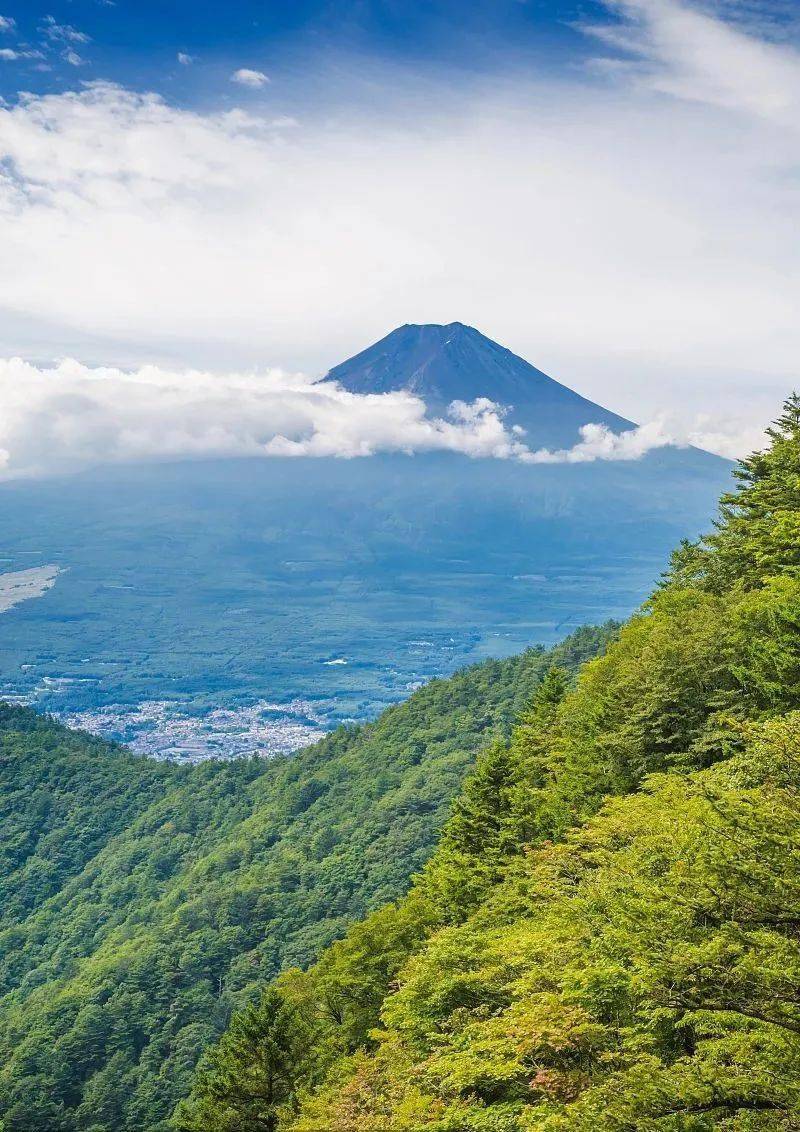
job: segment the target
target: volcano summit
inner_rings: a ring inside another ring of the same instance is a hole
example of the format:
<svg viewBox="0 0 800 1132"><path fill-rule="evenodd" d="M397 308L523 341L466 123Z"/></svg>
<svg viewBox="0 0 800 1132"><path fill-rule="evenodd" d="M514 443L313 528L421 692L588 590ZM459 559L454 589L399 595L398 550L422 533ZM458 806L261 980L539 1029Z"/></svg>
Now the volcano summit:
<svg viewBox="0 0 800 1132"><path fill-rule="evenodd" d="M634 428L633 423L577 394L473 328L458 322L448 324L404 325L360 353L329 371L325 379L337 381L346 390L358 394L406 391L424 400L430 413L443 414L454 400L469 402L485 397L508 408L511 423L525 427L527 440L535 447L562 448L574 443L582 426L591 423L603 424L615 432Z"/></svg>

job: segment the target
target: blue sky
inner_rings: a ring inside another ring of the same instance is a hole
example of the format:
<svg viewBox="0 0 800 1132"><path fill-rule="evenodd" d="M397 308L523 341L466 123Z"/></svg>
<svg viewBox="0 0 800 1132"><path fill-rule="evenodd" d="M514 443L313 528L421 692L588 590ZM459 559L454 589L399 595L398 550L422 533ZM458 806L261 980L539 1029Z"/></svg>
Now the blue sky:
<svg viewBox="0 0 800 1132"><path fill-rule="evenodd" d="M499 52L530 51L542 60L580 48L580 38L569 25L599 9L588 3L555 3L551 0L476 0L472 3L350 0L322 3L317 0L274 2L235 0L229 4L199 4L178 0L167 4L144 0L55 0L43 3L5 3L4 13L15 20L20 39L45 53L50 72L37 74L35 60L17 67L38 90L75 81L58 48L64 44L47 31L49 17L60 27L72 29L89 40L71 42L84 60L84 77L134 81L172 81L169 72L178 52L192 55L207 75L230 65L280 69L304 55L345 50L398 59L425 60L474 67L486 66ZM3 77L6 92L14 90L15 76L8 73Z"/></svg>
<svg viewBox="0 0 800 1132"><path fill-rule="evenodd" d="M476 0L472 3L347 0L341 3L300 0L291 3L236 0L230 4L156 3L151 0L58 0L43 3L7 3L2 10L16 25L4 44L20 51L20 58L0 71L3 96L13 98L20 86L33 91L59 91L79 81L112 80L140 88L154 87L183 102L232 97L225 86L232 72L242 67L284 78L303 70L310 58L328 58L343 54L415 63L430 68L456 68L474 72L503 66L511 53L546 68L572 63L586 50L584 40L571 24L597 13L597 6L585 3L555 3L551 0ZM178 63L179 54L192 60ZM25 51L37 54L25 59Z"/></svg>
<svg viewBox="0 0 800 1132"><path fill-rule="evenodd" d="M0 418L3 359L18 356L37 366L68 356L80 366L204 367L222 373L275 367L317 375L403 322L468 322L582 392L636 421L670 415L685 432L722 452L744 451L797 379L800 258L797 218L800 201L800 14L793 0L610 0L596 4L529 0L411 3L154 3L147 0L0 3Z"/></svg>
<svg viewBox="0 0 800 1132"><path fill-rule="evenodd" d="M399 61L441 70L454 67L468 73L497 70L521 62L546 70L580 67L592 53L581 28L585 25L616 23L625 3L595 3L590 0L290 0L233 0L226 4L147 0L8 0L1 12L16 24L4 36L3 43L21 56L0 70L0 93L12 99L19 89L56 92L82 81L111 80L140 88L161 88L175 99L188 102L230 95L224 85L232 70L244 67L284 77L306 70L312 60L347 55ZM796 37L800 14L794 0L732 0L724 6L724 18L778 39ZM702 10L713 13L720 5L708 4ZM176 62L179 54L192 60L191 64Z"/></svg>

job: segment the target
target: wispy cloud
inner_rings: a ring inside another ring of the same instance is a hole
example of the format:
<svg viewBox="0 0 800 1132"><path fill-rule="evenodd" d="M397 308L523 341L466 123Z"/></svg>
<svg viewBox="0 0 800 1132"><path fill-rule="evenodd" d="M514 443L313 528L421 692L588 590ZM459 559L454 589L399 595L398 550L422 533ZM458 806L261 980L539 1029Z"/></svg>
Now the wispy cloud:
<svg viewBox="0 0 800 1132"><path fill-rule="evenodd" d="M46 15L40 25L40 29L47 39L57 42L79 44L86 44L90 42L90 37L85 33L68 24L59 23L52 15Z"/></svg>
<svg viewBox="0 0 800 1132"><path fill-rule="evenodd" d="M16 26L16 22L14 18L0 15L0 32L10 32L14 30Z"/></svg>
<svg viewBox="0 0 800 1132"><path fill-rule="evenodd" d="M83 66L85 61L75 48L79 45L85 45L91 42L90 36L71 25L58 22L52 15L46 15L39 25L40 32L43 37L42 46L52 52L58 52L62 60L70 66L75 67Z"/></svg>
<svg viewBox="0 0 800 1132"><path fill-rule="evenodd" d="M11 61L15 61L25 59L40 59L44 58L43 53L37 50L4 48L0 48L0 60Z"/></svg>
<svg viewBox="0 0 800 1132"><path fill-rule="evenodd" d="M195 61L193 56L187 53L183 52L177 52L177 59L178 63L184 66L189 66Z"/></svg>
<svg viewBox="0 0 800 1132"><path fill-rule="evenodd" d="M773 119L800 130L800 53L790 44L773 42L711 13L675 0L605 0L606 7L620 18L617 24L585 26L583 30L630 58L634 67L625 74L656 92Z"/></svg>
<svg viewBox="0 0 800 1132"><path fill-rule="evenodd" d="M268 76L264 73L258 70L254 70L247 68L240 68L231 75L231 81L243 86L255 89L261 88L270 81Z"/></svg>

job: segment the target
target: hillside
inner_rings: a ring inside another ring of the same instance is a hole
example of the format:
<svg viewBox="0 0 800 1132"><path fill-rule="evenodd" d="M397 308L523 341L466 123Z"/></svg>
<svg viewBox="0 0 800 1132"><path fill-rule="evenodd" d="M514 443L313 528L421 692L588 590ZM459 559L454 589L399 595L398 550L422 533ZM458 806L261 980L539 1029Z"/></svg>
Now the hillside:
<svg viewBox="0 0 800 1132"><path fill-rule="evenodd" d="M199 1053L225 1026L232 1012L284 965L308 963L356 918L403 893L431 851L452 798L477 750L510 729L512 719L533 692L550 660L541 649L506 661L491 661L429 684L370 725L340 730L293 757L182 767L135 758L124 749L69 730L24 708L0 707L0 850L3 921L0 937L0 1119L4 1132L123 1131L159 1130L190 1083ZM573 671L607 642L612 629L579 632L552 654Z"/></svg>
<svg viewBox="0 0 800 1132"><path fill-rule="evenodd" d="M800 460L800 398L792 397L770 435L770 447L742 462L738 490L724 496L715 532L675 551L667 579L601 658L587 663L573 690L557 666L549 671L509 740L490 747L467 780L435 854L406 898L359 923L308 971L287 971L265 993L260 1004L239 1015L205 1064L178 1124L186 1132L434 1132L609 1132L791 1129L800 1126Z"/></svg>

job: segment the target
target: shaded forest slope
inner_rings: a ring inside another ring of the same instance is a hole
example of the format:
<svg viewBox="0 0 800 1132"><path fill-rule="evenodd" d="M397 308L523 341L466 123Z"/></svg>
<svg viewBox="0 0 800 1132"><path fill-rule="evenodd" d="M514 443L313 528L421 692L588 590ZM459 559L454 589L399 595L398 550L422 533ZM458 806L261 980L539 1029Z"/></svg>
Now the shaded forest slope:
<svg viewBox="0 0 800 1132"><path fill-rule="evenodd" d="M180 767L135 758L123 749L68 730L23 708L0 706L0 895L4 912L0 940L0 1116L5 1132L162 1129L176 1102L187 1093L200 1052L225 1028L233 1008L246 1002L285 964L307 964L356 918L403 893L434 847L450 803L477 751L509 728L551 661L534 649L510 661L491 661L430 684L368 726L340 730L293 757ZM573 671L608 640L609 630L582 630L553 654Z"/></svg>

